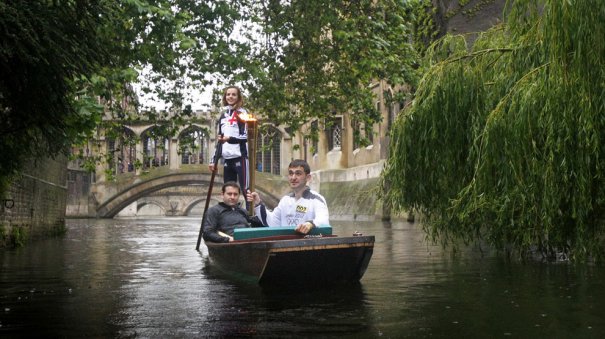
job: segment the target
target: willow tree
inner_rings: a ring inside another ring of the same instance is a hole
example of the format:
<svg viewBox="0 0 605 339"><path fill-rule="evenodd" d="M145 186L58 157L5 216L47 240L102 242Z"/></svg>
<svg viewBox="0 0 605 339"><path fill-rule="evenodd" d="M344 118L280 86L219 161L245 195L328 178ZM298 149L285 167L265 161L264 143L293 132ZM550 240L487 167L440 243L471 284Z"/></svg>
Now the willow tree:
<svg viewBox="0 0 605 339"><path fill-rule="evenodd" d="M421 80L412 103L397 121L392 131L393 147L383 177L392 184L386 199L398 210L417 209L424 217L423 226L430 239L447 244L481 241L500 249L511 249L521 255L536 251L545 255L566 254L578 259L602 258L604 245L603 232L605 225L605 43L605 4L600 1L527 1L513 1L505 12L505 23L483 33L470 48L462 36L447 36L435 44L426 57L431 67Z"/></svg>

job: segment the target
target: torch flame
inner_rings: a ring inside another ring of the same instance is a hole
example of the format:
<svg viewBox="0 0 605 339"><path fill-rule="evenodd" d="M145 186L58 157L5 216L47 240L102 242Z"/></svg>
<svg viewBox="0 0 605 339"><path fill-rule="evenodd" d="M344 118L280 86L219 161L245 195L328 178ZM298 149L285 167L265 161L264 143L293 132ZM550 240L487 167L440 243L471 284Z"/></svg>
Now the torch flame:
<svg viewBox="0 0 605 339"><path fill-rule="evenodd" d="M240 113L239 116L240 119L245 122L252 122L258 120L250 113Z"/></svg>

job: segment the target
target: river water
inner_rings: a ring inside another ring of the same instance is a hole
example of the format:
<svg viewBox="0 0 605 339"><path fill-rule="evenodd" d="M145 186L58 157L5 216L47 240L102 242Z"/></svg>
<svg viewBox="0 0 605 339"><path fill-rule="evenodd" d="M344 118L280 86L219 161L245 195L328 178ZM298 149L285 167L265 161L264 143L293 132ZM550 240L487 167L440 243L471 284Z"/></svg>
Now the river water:
<svg viewBox="0 0 605 339"><path fill-rule="evenodd" d="M597 338L605 336L605 268L600 266L574 265L569 263L513 262L471 248L455 255L425 243L418 224L404 222L334 222L334 234L348 235L357 230L376 237L374 255L360 285L317 290L303 288L272 290L224 277L209 265L206 248L202 245L200 253L195 249L200 219L165 219L153 220L68 220L65 237L38 241L20 249L0 251L0 337L101 337L124 338L287 337L416 338Z"/></svg>

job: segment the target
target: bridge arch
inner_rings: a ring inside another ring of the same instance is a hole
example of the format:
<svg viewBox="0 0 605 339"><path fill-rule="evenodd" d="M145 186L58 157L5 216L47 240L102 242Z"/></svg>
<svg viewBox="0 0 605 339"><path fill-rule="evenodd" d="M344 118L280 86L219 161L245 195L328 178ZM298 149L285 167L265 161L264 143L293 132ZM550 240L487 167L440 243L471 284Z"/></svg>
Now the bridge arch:
<svg viewBox="0 0 605 339"><path fill-rule="evenodd" d="M201 173L192 173L176 172L152 178L132 184L116 194L110 197L98 206L96 213L97 217L106 218L112 218L127 206L141 198L159 190L170 187L181 186L192 184L199 184L208 187L211 179L211 174ZM257 183L256 188L263 197L263 199L268 206L275 206L280 199L274 195L268 190L264 189L262 184ZM220 187L222 184L222 176L216 174L213 192L220 192ZM190 209L196 204L190 204L189 209Z"/></svg>
<svg viewBox="0 0 605 339"><path fill-rule="evenodd" d="M191 202L189 205L184 208L184 213L185 215L189 215L192 209L196 207L199 204L204 204L205 202L205 198L200 198L192 201ZM212 205L211 203L210 205Z"/></svg>
<svg viewBox="0 0 605 339"><path fill-rule="evenodd" d="M166 213L166 207L159 203L155 201L146 201L139 205L138 203L137 206L137 214L140 213L143 208L147 206L155 206L159 208L161 212L160 214L163 215Z"/></svg>

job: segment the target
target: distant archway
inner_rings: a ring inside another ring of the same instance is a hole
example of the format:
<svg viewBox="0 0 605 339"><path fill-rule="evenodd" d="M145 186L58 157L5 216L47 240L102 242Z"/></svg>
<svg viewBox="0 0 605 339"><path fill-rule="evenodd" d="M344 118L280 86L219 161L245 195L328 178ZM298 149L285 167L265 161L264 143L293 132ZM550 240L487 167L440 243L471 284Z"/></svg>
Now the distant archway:
<svg viewBox="0 0 605 339"><path fill-rule="evenodd" d="M146 202L139 205L137 205L137 216L162 216L166 214L166 212L163 207L159 204L149 201L151 202ZM153 211L153 207L157 207L158 210L159 208L159 212L157 212Z"/></svg>
<svg viewBox="0 0 605 339"><path fill-rule="evenodd" d="M201 164L209 162L209 153L208 149L209 141L209 135L207 129L197 126L189 126L180 133L178 137L178 143L179 147L178 152L181 158L181 164Z"/></svg>
<svg viewBox="0 0 605 339"><path fill-rule="evenodd" d="M143 160L142 169L148 169L152 167L156 167L168 165L169 155L169 139L166 135L170 134L165 130L169 127L156 125L147 129L141 133L141 140L143 147Z"/></svg>
<svg viewBox="0 0 605 339"><path fill-rule="evenodd" d="M136 161L136 148L137 138L135 133L130 128L123 126L120 131L109 131L106 140L107 143L108 167L113 175L130 172L133 172L135 168L134 165Z"/></svg>

